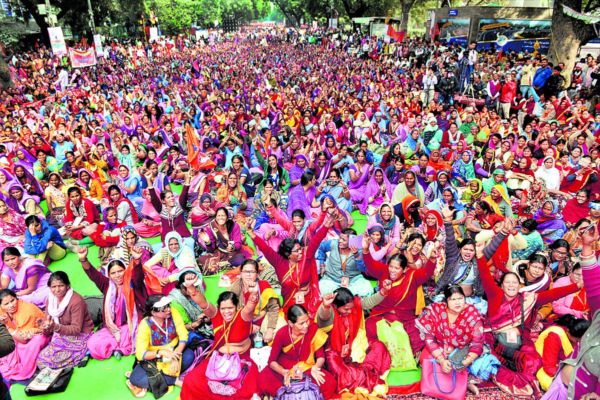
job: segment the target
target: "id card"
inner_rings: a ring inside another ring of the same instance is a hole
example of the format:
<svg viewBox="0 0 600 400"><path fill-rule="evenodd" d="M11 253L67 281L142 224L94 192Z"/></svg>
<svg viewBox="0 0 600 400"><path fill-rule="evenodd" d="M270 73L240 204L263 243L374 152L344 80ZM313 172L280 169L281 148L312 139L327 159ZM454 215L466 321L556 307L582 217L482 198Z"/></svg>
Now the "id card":
<svg viewBox="0 0 600 400"><path fill-rule="evenodd" d="M507 342L515 344L518 343L518 337L515 331L508 331L506 335L507 337Z"/></svg>
<svg viewBox="0 0 600 400"><path fill-rule="evenodd" d="M303 292L297 292L295 295L295 300L296 304L297 304L301 305L305 303L305 297Z"/></svg>
<svg viewBox="0 0 600 400"><path fill-rule="evenodd" d="M303 372L301 368L299 367L297 367L292 369L291 379L296 380L301 380L303 377Z"/></svg>
<svg viewBox="0 0 600 400"><path fill-rule="evenodd" d="M349 277L345 276L341 278L341 287L348 288L349 284Z"/></svg>

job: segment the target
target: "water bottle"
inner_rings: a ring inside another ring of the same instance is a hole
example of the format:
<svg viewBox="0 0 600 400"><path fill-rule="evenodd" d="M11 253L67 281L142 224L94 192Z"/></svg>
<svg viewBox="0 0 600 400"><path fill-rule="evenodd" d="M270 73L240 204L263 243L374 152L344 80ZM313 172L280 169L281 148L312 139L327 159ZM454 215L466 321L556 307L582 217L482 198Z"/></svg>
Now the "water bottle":
<svg viewBox="0 0 600 400"><path fill-rule="evenodd" d="M262 334L259 330L254 336L253 341L253 347L256 348L260 348L264 347L263 335Z"/></svg>

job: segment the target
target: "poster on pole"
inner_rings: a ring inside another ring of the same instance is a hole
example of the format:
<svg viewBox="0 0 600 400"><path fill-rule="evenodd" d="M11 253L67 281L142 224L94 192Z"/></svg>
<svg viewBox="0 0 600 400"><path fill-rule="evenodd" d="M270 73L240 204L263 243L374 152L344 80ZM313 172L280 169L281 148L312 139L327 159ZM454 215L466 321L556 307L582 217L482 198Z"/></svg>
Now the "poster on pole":
<svg viewBox="0 0 600 400"><path fill-rule="evenodd" d="M49 27L48 30L49 37L53 54L57 56L65 55L68 53L66 45L61 27Z"/></svg>
<svg viewBox="0 0 600 400"><path fill-rule="evenodd" d="M447 19L439 19L439 41L444 44L450 45L455 43L466 48L470 27L470 19L447 18Z"/></svg>
<svg viewBox="0 0 600 400"><path fill-rule="evenodd" d="M96 55L98 57L104 57L104 52L102 42L102 38L100 34L96 34L93 36Z"/></svg>
<svg viewBox="0 0 600 400"><path fill-rule="evenodd" d="M96 56L95 52L93 48L89 48L86 50L80 50L70 49L69 52L71 64L73 68L81 68L96 65Z"/></svg>
<svg viewBox="0 0 600 400"><path fill-rule="evenodd" d="M156 27L150 27L149 30L149 41L154 41L158 39L158 28Z"/></svg>

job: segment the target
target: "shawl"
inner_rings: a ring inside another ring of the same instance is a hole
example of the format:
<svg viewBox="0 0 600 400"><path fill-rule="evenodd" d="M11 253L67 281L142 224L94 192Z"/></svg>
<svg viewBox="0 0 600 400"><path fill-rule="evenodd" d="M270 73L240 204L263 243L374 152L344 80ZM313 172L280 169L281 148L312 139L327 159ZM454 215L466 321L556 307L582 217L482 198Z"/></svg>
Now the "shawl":
<svg viewBox="0 0 600 400"><path fill-rule="evenodd" d="M458 159L454 163L452 167L453 176L462 178L466 182L476 178L475 171L473 164L473 157L471 151L464 151ZM469 161L465 163L462 159L462 154L466 153L469 155Z"/></svg>
<svg viewBox="0 0 600 400"><path fill-rule="evenodd" d="M520 262L517 268L518 275L522 286L519 290L520 293L529 292L534 292L534 293L547 290L550 288L551 281L550 274L545 271L539 278L532 282L526 281L526 270L528 266L528 262Z"/></svg>
<svg viewBox="0 0 600 400"><path fill-rule="evenodd" d="M288 196L288 203L287 212L288 218L291 218L293 211L298 210L302 210L304 213L306 218L309 219L311 216L311 206L312 201L315 197L316 189L314 185L306 191L302 185L298 185L289 189Z"/></svg>
<svg viewBox="0 0 600 400"><path fill-rule="evenodd" d="M500 168L496 168L493 172L491 176L483 181L482 186L483 184L483 191L488 194L489 194L492 188L497 184L494 178L494 176L505 174L504 170ZM505 185L504 181L500 184L505 187Z"/></svg>
<svg viewBox="0 0 600 400"><path fill-rule="evenodd" d="M364 316L359 296L353 298L354 307L348 316L341 316L335 307L332 307L334 314L334 321L330 336L330 345L333 350L340 354L342 353L342 348L346 345L352 346L353 342L357 336L360 328L364 328Z"/></svg>
<svg viewBox="0 0 600 400"><path fill-rule="evenodd" d="M429 215L433 215L436 219L436 226L431 227L424 222L422 225L427 241L435 241L441 229L443 229L443 219L441 213L436 210L428 210L425 214L424 221Z"/></svg>
<svg viewBox="0 0 600 400"><path fill-rule="evenodd" d="M411 193L406 185L405 181L398 184L394 190L392 197L392 204L396 205L402 202L402 200L408 196L416 196L421 202L425 201L424 191L421 185L418 183L417 178L413 171L408 170L405 175L412 174L415 180L414 189L415 193L414 195Z"/></svg>
<svg viewBox="0 0 600 400"><path fill-rule="evenodd" d="M53 319L56 324L60 323L59 319L63 314L69 304L74 292L72 288L69 288L64 297L59 304L57 297L51 292L49 293L47 303L47 312Z"/></svg>
<svg viewBox="0 0 600 400"><path fill-rule="evenodd" d="M135 224L139 222L139 217L136 209L132 202L126 197L122 194L121 190L119 188L119 199L113 203L110 199L113 207L118 210L119 205L122 203L127 203L130 209L133 223Z"/></svg>
<svg viewBox="0 0 600 400"><path fill-rule="evenodd" d="M175 288L169 293L169 297L179 304L185 311L190 321L195 321L204 314L203 312L197 304L186 297L180 290ZM202 291L202 285L197 287Z"/></svg>
<svg viewBox="0 0 600 400"><path fill-rule="evenodd" d="M364 195L363 202L359 204L359 208L362 214L365 214L369 205L369 198L374 195L379 193L382 186L385 186L386 191L388 200L389 198L390 200L393 192L392 186L382 168L375 168L373 173L366 186L366 190ZM375 176L378 170L381 172L383 181L381 185L377 183ZM378 195L374 202L373 206L377 206L378 200L382 199L381 195Z"/></svg>
<svg viewBox="0 0 600 400"><path fill-rule="evenodd" d="M590 210L589 205L589 201L581 205L575 198L571 198L573 199L568 200L562 211L564 222L572 224L576 224L580 220L588 217Z"/></svg>
<svg viewBox="0 0 600 400"><path fill-rule="evenodd" d="M445 302L436 302L426 307L416 321L416 326L423 335L429 335L433 336L438 344L445 348L449 346L455 348L461 349L469 346L473 338L476 329L481 329L482 320L480 314L474 306L468 303L458 316L456 320L452 325L449 321L448 310Z"/></svg>
<svg viewBox="0 0 600 400"><path fill-rule="evenodd" d="M144 240L141 240L134 227L130 226L126 226L121 229L121 237L119 242L116 247L115 251L113 254L113 258L123 261L126 265L130 263L131 259L131 255L128 247L126 242L126 238L129 233L133 233L136 238L136 242L134 246L136 246L148 251L150 253L152 253L152 247L149 243Z"/></svg>
<svg viewBox="0 0 600 400"><path fill-rule="evenodd" d="M437 173L436 180L429 185L429 187L433 197L432 196L431 201L435 200L439 198L442 198L444 189L452 187L450 183L450 174L446 170L442 170ZM439 180L442 175L445 175L447 178L447 182L445 186L441 186Z"/></svg>
<svg viewBox="0 0 600 400"><path fill-rule="evenodd" d="M7 212L10 217L11 221L5 221L0 215L0 229L2 233L3 238L0 238L0 243L8 237L19 237L24 236L26 228L25 224L25 220L23 215L12 209L10 207Z"/></svg>
<svg viewBox="0 0 600 400"><path fill-rule="evenodd" d="M301 336L295 341L291 341L291 333L288 328L290 344L284 346L281 350L285 353L289 353L292 350L297 353L299 361L296 365L301 368L304 373L313 367L316 363L315 356L316 352L324 346L329 336L324 332L315 324L311 323L306 334ZM269 361L276 361L277 354L272 353L271 357ZM301 347L297 351L295 346L301 341ZM296 366L289 369L293 370ZM305 338L311 342L305 341ZM302 345L306 343L310 345Z"/></svg>
<svg viewBox="0 0 600 400"><path fill-rule="evenodd" d="M90 171L88 169L82 168L78 171L77 175L77 179L75 183L78 186L87 191L89 191L91 184L91 183L94 178L94 174ZM82 179L81 180L81 175L83 172L87 172L90 177L90 180L88 184L84 183Z"/></svg>
<svg viewBox="0 0 600 400"><path fill-rule="evenodd" d="M117 330L122 320L122 313L125 312L127 324L129 329L130 336L133 340L136 336L139 319L135 302L135 296L131 284L131 278L132 274L130 270L134 269L129 265L126 270L122 287L118 288L116 284L111 280L109 280L109 286L104 301L104 311L105 325L112 331ZM125 304L125 309L122 308L124 302ZM132 341L135 347L135 340Z"/></svg>
<svg viewBox="0 0 600 400"><path fill-rule="evenodd" d="M408 213L408 208L417 201L420 205L420 200L416 197L412 195L407 195L402 201L402 208L405 221L409 224L414 224L413 217L409 211Z"/></svg>
<svg viewBox="0 0 600 400"><path fill-rule="evenodd" d="M170 231L165 237L165 249L167 253L171 258L176 268L180 271L183 269L192 267L197 270L196 260L192 251L189 247L184 244L183 239L179 233L175 231ZM176 239L179 245L179 250L174 253L170 250L169 243L171 239Z"/></svg>
<svg viewBox="0 0 600 400"><path fill-rule="evenodd" d="M393 213L394 208L389 202L385 202L380 205L378 211L375 215L375 220L377 224L381 225L384 229L386 235L391 236L393 233L396 224L399 223L398 217L392 214L392 216L389 221L385 222L381 216L381 209L385 206L389 207Z"/></svg>
<svg viewBox="0 0 600 400"><path fill-rule="evenodd" d="M561 179L559 170L555 166L555 159L551 156L546 156L543 160L541 167L537 169L535 173L535 177L540 180L543 180L546 186L550 190L558 190L560 187ZM546 160L552 160L552 167L548 168L544 164Z"/></svg>
<svg viewBox="0 0 600 400"><path fill-rule="evenodd" d="M361 176L359 177L357 181L350 181L348 184L348 188L351 189L361 189L367 182L372 166L371 164L365 163L363 167L363 171ZM358 173L358 169L354 163L353 165L349 166L349 169L351 169Z"/></svg>
<svg viewBox="0 0 600 400"><path fill-rule="evenodd" d="M17 200L12 196L7 197L7 204L16 211L21 214L26 214L26 203L30 200L36 200L31 196L27 192L21 185L18 181L13 181L9 187L9 192L14 189L20 189L23 194L21 200Z"/></svg>
<svg viewBox="0 0 600 400"><path fill-rule="evenodd" d="M297 161L300 159L304 159L307 167L309 163L309 162L305 155L301 154L299 154L295 156L296 162L291 169L290 168L289 175L290 181L294 181L300 179L305 170L306 167L302 168L297 165Z"/></svg>

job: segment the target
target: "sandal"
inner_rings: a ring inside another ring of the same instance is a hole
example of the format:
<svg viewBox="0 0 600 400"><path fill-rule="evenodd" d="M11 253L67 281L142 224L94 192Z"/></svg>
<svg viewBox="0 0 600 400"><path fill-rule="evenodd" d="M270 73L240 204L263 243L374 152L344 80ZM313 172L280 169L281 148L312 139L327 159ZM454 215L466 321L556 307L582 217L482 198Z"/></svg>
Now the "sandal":
<svg viewBox="0 0 600 400"><path fill-rule="evenodd" d="M147 389L144 389L136 386L131 383L129 379L127 381L126 379L126 384L135 398L141 398L145 396L147 392Z"/></svg>

